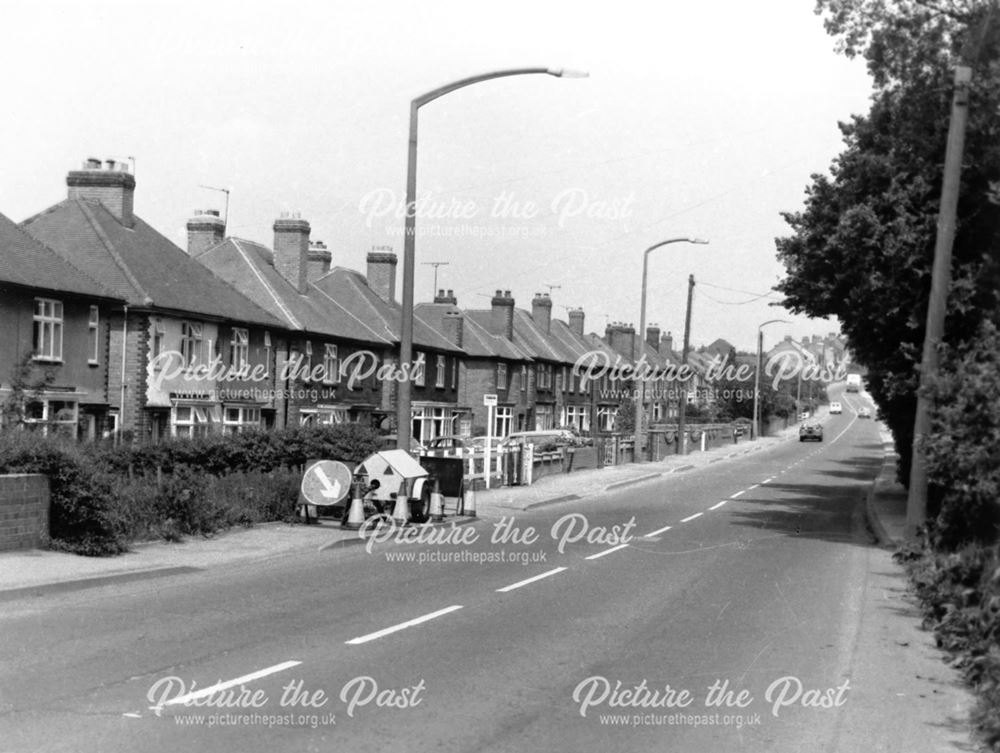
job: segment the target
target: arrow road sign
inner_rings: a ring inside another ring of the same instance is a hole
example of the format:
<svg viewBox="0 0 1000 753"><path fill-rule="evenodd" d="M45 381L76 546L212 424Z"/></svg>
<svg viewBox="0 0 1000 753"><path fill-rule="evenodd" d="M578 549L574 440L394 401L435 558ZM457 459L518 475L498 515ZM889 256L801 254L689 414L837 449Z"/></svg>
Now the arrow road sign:
<svg viewBox="0 0 1000 753"><path fill-rule="evenodd" d="M350 493L352 474L348 467L342 463L336 461L320 460L308 467L301 482L301 492L306 501L314 505L333 505L344 499Z"/></svg>

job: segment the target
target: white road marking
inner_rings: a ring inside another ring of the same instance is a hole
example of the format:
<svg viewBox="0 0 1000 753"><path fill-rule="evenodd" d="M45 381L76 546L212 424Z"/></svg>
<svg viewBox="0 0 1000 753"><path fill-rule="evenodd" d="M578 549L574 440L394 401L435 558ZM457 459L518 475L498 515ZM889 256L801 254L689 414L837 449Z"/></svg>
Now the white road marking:
<svg viewBox="0 0 1000 753"><path fill-rule="evenodd" d="M548 577L568 569L567 567L558 567L551 570L530 578L518 582L502 588L496 589L497 592L504 593L508 592Z"/></svg>
<svg viewBox="0 0 1000 753"><path fill-rule="evenodd" d="M744 494L747 490L741 490L731 495L730 499L734 499Z"/></svg>
<svg viewBox="0 0 1000 753"><path fill-rule="evenodd" d="M715 510L721 507L726 504L727 500L724 500L719 502L715 505L709 508L709 510Z"/></svg>
<svg viewBox="0 0 1000 753"><path fill-rule="evenodd" d="M123 717L132 718L142 718L142 714L131 712L133 713L123 713Z"/></svg>
<svg viewBox="0 0 1000 753"><path fill-rule="evenodd" d="M671 530L672 526L666 526L651 532L644 535L644 537L652 537L665 532Z"/></svg>
<svg viewBox="0 0 1000 753"><path fill-rule="evenodd" d="M385 636L439 617L462 608L462 605L454 605L382 630L362 636L346 641L347 645L359 645Z"/></svg>
<svg viewBox="0 0 1000 753"><path fill-rule="evenodd" d="M683 519L679 522L685 523L695 519L702 516L703 514L704 513L700 512L687 517Z"/></svg>
<svg viewBox="0 0 1000 753"><path fill-rule="evenodd" d="M760 483L765 484L769 483L774 480L774 476L771 477L766 479L762 482Z"/></svg>
<svg viewBox="0 0 1000 753"><path fill-rule="evenodd" d="M260 678L300 665L302 661L288 661L237 678L179 696L168 701L160 706L149 706L153 710L157 710L165 706L184 704L220 692L229 688L239 686Z"/></svg>
<svg viewBox="0 0 1000 753"><path fill-rule="evenodd" d="M621 544L616 546L585 558L587 560L592 560L597 559L612 553L628 547L628 544Z"/></svg>
<svg viewBox="0 0 1000 753"><path fill-rule="evenodd" d="M761 485L759 484L755 484L749 487L748 487L747 491L755 489L759 487Z"/></svg>

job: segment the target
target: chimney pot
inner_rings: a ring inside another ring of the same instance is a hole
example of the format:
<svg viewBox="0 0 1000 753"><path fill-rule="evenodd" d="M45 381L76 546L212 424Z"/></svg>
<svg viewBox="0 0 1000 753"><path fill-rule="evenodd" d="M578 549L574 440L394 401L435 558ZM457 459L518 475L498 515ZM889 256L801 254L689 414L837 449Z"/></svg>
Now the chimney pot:
<svg viewBox="0 0 1000 753"><path fill-rule="evenodd" d="M384 301L391 303L395 302L396 273L397 257L390 246L373 246L367 257L367 279L369 287Z"/></svg>
<svg viewBox="0 0 1000 753"><path fill-rule="evenodd" d="M308 222L300 218L298 213L283 212L281 217L273 223L275 268L300 293L306 292L308 280L308 259L310 226Z"/></svg>
<svg viewBox="0 0 1000 753"><path fill-rule="evenodd" d="M513 340L513 321L515 302L510 296L510 291L496 290L497 295L492 300L490 330L492 334L504 337L509 340Z"/></svg>
<svg viewBox="0 0 1000 753"><path fill-rule="evenodd" d="M226 225L217 210L195 210L193 217L187 221L187 252L192 257L196 257L222 242L225 236Z"/></svg>
<svg viewBox="0 0 1000 753"><path fill-rule="evenodd" d="M133 205L134 201L135 178L130 173L112 169L113 160L109 160L109 170L101 170L101 161L95 158L87 158L84 169L70 171L67 176L68 199L96 202L101 204L126 227L134 227Z"/></svg>

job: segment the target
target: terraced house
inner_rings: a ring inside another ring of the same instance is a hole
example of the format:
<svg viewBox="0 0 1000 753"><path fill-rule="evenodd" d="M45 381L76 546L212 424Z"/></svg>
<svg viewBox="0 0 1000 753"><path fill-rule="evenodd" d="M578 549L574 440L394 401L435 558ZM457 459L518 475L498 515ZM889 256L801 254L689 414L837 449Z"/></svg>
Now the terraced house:
<svg viewBox="0 0 1000 753"><path fill-rule="evenodd" d="M123 301L106 288L17 227L11 220L0 214L0 362L5 370L0 375L0 421L26 423L45 433L56 432L89 440L115 430L117 418L115 395L109 392L108 367L109 320L122 309Z"/></svg>
<svg viewBox="0 0 1000 753"><path fill-rule="evenodd" d="M21 223L22 229L75 267L84 271L123 304L108 310L106 363L108 410L115 427L140 440L155 441L164 436L198 436L213 431L236 432L246 428L273 426L279 406L274 399L275 361L284 327L283 322L234 289L134 214L135 179L124 164L91 160L67 175L68 198Z"/></svg>

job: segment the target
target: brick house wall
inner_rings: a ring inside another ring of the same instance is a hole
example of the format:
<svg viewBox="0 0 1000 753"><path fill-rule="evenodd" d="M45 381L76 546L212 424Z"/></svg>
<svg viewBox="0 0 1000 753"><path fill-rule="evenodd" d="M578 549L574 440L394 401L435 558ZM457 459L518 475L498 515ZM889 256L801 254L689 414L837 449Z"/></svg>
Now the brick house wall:
<svg viewBox="0 0 1000 753"><path fill-rule="evenodd" d="M0 476L0 551L7 551L39 547L44 544L48 536L50 494L48 477L40 474L13 474Z"/></svg>

